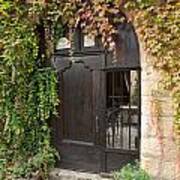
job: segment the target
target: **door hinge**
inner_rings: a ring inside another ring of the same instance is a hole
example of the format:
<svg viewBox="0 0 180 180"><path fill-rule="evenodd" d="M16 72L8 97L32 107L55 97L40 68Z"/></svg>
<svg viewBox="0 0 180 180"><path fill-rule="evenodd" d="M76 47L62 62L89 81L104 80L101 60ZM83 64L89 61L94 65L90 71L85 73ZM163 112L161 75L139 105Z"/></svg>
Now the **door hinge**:
<svg viewBox="0 0 180 180"><path fill-rule="evenodd" d="M96 121L96 126L95 124L96 133L100 132L99 131L99 119L97 115L95 119Z"/></svg>

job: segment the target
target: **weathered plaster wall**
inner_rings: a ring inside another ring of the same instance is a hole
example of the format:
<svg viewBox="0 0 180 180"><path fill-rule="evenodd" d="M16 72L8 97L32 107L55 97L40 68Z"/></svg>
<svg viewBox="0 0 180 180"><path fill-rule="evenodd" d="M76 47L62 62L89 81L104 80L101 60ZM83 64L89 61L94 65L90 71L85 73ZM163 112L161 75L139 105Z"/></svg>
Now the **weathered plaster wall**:
<svg viewBox="0 0 180 180"><path fill-rule="evenodd" d="M180 168L179 166L180 162L180 158L178 157L178 153L173 137L173 108L171 100L169 93L161 90L158 85L159 78L163 76L155 70L151 65L150 61L152 61L152 57L148 56L146 52L143 47L143 44L140 43L141 64L142 70L142 113L141 136L141 166L156 180L171 180L180 179Z"/></svg>

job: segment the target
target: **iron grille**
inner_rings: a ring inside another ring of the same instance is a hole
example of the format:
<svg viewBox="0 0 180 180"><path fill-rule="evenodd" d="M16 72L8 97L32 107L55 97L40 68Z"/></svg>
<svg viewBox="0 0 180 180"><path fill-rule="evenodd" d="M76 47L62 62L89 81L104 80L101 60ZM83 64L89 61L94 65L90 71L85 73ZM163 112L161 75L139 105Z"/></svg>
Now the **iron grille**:
<svg viewBox="0 0 180 180"><path fill-rule="evenodd" d="M139 150L140 128L140 74L140 70L122 70L120 71L111 71L106 73L106 90L107 88L106 97L106 148L116 149L131 150Z"/></svg>

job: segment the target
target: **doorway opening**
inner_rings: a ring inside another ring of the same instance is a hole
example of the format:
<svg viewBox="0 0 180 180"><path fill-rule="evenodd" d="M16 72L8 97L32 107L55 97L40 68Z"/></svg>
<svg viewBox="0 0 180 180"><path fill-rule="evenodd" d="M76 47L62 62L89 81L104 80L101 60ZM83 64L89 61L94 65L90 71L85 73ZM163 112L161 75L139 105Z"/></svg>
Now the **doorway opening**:
<svg viewBox="0 0 180 180"><path fill-rule="evenodd" d="M103 48L98 38L90 39L85 35L82 34L80 29L76 30L74 37L74 45L64 37L59 41L58 48L55 53L55 57L53 63L59 74L59 94L61 102L59 110L60 114L56 121L56 126L55 143L61 155L61 159L60 166L66 168L83 170L97 172L104 171L109 172L120 168L126 164L134 161L139 158L140 150L141 107L141 72L139 60L139 49L137 39L131 24L127 24L119 27L119 31L118 38L121 42L121 50L118 51L119 45L117 40L117 61L115 62L111 53ZM73 49L73 53L68 50ZM66 46L62 44L60 43L66 43Z"/></svg>

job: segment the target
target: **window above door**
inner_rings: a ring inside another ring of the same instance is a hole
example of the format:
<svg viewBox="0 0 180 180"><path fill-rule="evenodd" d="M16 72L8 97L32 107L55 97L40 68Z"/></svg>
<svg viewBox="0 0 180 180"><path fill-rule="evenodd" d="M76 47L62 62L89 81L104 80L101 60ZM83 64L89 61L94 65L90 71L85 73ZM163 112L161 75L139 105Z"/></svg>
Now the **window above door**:
<svg viewBox="0 0 180 180"><path fill-rule="evenodd" d="M93 37L87 36L89 35L84 35L83 47L94 47L95 45L95 38Z"/></svg>
<svg viewBox="0 0 180 180"><path fill-rule="evenodd" d="M75 53L83 53L95 51L102 51L102 47L100 41L98 37L89 36L89 35L83 33L80 27L79 27L75 29L73 33L74 33L72 40L70 38L70 32L69 28L66 28L66 29L61 36L57 42L56 45L55 53L59 52L62 53L67 52L71 50Z"/></svg>
<svg viewBox="0 0 180 180"><path fill-rule="evenodd" d="M66 37L61 37L58 41L56 46L56 50L70 49L71 48L71 44L70 40Z"/></svg>

